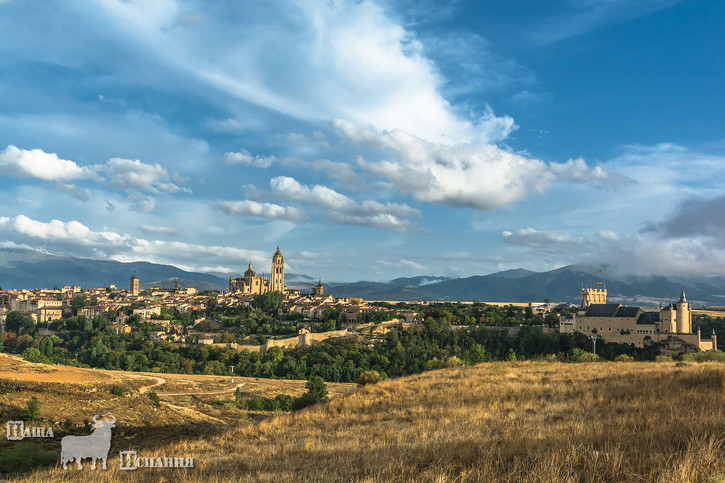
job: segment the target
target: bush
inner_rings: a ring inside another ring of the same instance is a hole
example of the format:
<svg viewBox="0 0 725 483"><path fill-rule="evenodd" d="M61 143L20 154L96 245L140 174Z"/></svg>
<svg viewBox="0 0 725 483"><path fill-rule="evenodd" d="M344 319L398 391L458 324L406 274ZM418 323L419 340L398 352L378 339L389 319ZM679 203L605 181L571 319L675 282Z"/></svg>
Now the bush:
<svg viewBox="0 0 725 483"><path fill-rule="evenodd" d="M617 356L614 359L615 362L630 362L635 361L633 357L627 354L621 354Z"/></svg>
<svg viewBox="0 0 725 483"><path fill-rule="evenodd" d="M573 348L570 357L570 361L575 363L590 362L597 362L601 358L596 354L590 353L581 349L577 348Z"/></svg>
<svg viewBox="0 0 725 483"><path fill-rule="evenodd" d="M247 408L248 410L259 411L263 411L265 407L265 400L260 397L256 397L251 399L247 402Z"/></svg>
<svg viewBox="0 0 725 483"><path fill-rule="evenodd" d="M264 407L266 411L274 412L279 410L279 404L277 400L275 399L271 399L269 400L265 400L265 402Z"/></svg>
<svg viewBox="0 0 725 483"><path fill-rule="evenodd" d="M663 355L659 355L655 357L655 361L658 362L673 362L673 360L671 356Z"/></svg>
<svg viewBox="0 0 725 483"><path fill-rule="evenodd" d="M725 353L719 350L707 350L709 351L700 352L693 354L695 362L706 362L710 361L725 362Z"/></svg>
<svg viewBox="0 0 725 483"><path fill-rule="evenodd" d="M300 397L294 399L292 406L292 410L299 410L312 405L318 402L308 393L306 393Z"/></svg>
<svg viewBox="0 0 725 483"><path fill-rule="evenodd" d="M40 445L36 443L23 441L17 443L11 448L4 448L0 453L0 472L6 476L10 473L16 473L29 471L40 466L48 466L55 465L59 457L58 451L46 450Z"/></svg>
<svg viewBox="0 0 725 483"><path fill-rule="evenodd" d="M161 407L161 403L160 398L156 392L152 390L147 393L149 398L157 409Z"/></svg>
<svg viewBox="0 0 725 483"><path fill-rule="evenodd" d="M380 376L378 372L373 370L369 370L367 371L363 371L360 375L358 379L358 384L363 385L370 384L374 384L378 382Z"/></svg>
<svg viewBox="0 0 725 483"><path fill-rule="evenodd" d="M293 403L294 401L292 397L286 394L280 394L276 396L275 401L277 401L278 407L280 411L288 411L292 410Z"/></svg>
<svg viewBox="0 0 725 483"><path fill-rule="evenodd" d="M465 364L464 363L459 357L455 356L450 356L446 361L446 366L450 368L463 366Z"/></svg>
<svg viewBox="0 0 725 483"><path fill-rule="evenodd" d="M110 387L109 392L114 395L122 397L126 395L126 389L122 386L118 385L114 385Z"/></svg>
<svg viewBox="0 0 725 483"><path fill-rule="evenodd" d="M47 363L50 361L40 352L39 348L31 347L24 350L22 355L25 360L29 362L38 363Z"/></svg>
<svg viewBox="0 0 725 483"><path fill-rule="evenodd" d="M41 406L40 402L36 396L32 396L28 401L25 410L25 417L27 420L34 421L39 416Z"/></svg>

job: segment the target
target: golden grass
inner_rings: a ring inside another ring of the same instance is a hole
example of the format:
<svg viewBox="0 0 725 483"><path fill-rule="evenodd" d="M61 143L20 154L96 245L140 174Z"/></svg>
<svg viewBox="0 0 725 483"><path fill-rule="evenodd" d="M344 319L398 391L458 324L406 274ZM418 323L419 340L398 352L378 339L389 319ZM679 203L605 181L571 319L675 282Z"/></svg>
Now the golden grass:
<svg viewBox="0 0 725 483"><path fill-rule="evenodd" d="M532 362L510 363L485 363L472 368L445 369L362 387L352 393L290 415L282 415L224 431L212 437L192 438L162 446L143 455L195 457L195 469L118 471L118 454L111 454L108 471L95 470L93 480L178 481L550 481L584 482L595 481L721 481L725 474L725 365L709 363L677 368L673 363L608 363L574 364ZM33 473L26 481L66 481L89 478L89 468L82 471L56 469Z"/></svg>

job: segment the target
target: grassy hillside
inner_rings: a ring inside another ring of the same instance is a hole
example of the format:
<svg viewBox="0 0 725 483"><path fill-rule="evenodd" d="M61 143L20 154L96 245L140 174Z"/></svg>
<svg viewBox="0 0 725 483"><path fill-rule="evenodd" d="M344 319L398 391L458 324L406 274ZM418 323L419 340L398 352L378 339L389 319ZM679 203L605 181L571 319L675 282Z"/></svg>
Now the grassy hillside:
<svg viewBox="0 0 725 483"><path fill-rule="evenodd" d="M177 455L194 456L195 469L119 471L117 453L109 461L109 471L95 471L94 480L105 481L126 480L157 481L161 478L182 481L343 481L725 481L725 365L710 363L677 367L672 363L586 363L485 363L475 367L440 370L368 386L297 413L282 415L202 437L165 444L154 451L158 456ZM32 474L26 481L87 479L89 468L82 471L53 469Z"/></svg>

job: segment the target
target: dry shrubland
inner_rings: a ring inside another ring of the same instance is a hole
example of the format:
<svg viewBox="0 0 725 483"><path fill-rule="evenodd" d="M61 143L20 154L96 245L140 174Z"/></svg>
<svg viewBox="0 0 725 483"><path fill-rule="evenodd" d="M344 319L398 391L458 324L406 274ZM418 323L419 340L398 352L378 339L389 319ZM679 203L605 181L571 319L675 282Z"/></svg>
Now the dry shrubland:
<svg viewBox="0 0 725 483"><path fill-rule="evenodd" d="M354 392L304 410L229 429L213 437L185 439L144 452L144 456L194 456L195 469L118 471L118 455L111 455L108 471L95 470L93 480L112 481L119 479L193 481L548 481L725 481L725 364L708 363L677 367L672 363L605 363L571 364L536 362L496 362L468 368L445 369L361 387ZM28 481L89 479L89 467L82 471L55 469L30 474Z"/></svg>

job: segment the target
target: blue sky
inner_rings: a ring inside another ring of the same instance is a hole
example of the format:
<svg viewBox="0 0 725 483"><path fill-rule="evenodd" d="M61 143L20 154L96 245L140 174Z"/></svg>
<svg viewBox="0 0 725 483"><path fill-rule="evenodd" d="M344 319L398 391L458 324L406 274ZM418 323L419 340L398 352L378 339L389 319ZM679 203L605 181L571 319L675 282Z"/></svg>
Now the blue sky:
<svg viewBox="0 0 725 483"><path fill-rule="evenodd" d="M250 259L259 272L267 271L276 246L281 245L289 271L337 281L421 275L468 276L519 267L539 271L574 263L607 264L616 271L642 273L721 274L725 268L725 62L725 8L717 1L642 0L495 1L479 2L394 1L216 2L168 0L0 0L0 247L30 247L54 253L126 261L144 260L222 274L241 273Z"/></svg>

